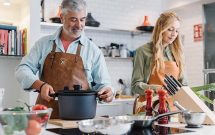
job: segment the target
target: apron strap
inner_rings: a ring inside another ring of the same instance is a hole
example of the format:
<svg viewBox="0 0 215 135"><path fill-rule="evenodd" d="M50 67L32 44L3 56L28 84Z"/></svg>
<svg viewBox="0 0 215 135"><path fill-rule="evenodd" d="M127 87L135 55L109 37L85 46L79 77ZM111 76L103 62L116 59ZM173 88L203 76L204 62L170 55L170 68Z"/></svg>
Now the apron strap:
<svg viewBox="0 0 215 135"><path fill-rule="evenodd" d="M53 43L53 47L51 52L55 52L56 48L56 44L54 39Z"/></svg>
<svg viewBox="0 0 215 135"><path fill-rule="evenodd" d="M80 56L80 53L82 44L79 42L76 52L76 55ZM56 48L56 44L54 39L53 43L53 47L51 52L55 52Z"/></svg>
<svg viewBox="0 0 215 135"><path fill-rule="evenodd" d="M82 44L79 42L81 41L79 41L76 53L76 55L79 55L80 57L80 53Z"/></svg>
<svg viewBox="0 0 215 135"><path fill-rule="evenodd" d="M80 56L81 46L82 46L79 40L78 46L76 52L75 58L75 62L77 62Z"/></svg>

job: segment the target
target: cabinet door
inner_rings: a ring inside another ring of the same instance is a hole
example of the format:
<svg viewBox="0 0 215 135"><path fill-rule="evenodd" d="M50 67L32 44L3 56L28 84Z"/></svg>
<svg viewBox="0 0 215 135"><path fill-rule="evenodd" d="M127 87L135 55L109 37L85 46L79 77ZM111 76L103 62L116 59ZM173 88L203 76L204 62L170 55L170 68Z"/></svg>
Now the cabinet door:
<svg viewBox="0 0 215 135"><path fill-rule="evenodd" d="M123 102L122 105L122 109L123 107L122 111L122 115L133 114L133 109L134 101L126 101L128 102Z"/></svg>

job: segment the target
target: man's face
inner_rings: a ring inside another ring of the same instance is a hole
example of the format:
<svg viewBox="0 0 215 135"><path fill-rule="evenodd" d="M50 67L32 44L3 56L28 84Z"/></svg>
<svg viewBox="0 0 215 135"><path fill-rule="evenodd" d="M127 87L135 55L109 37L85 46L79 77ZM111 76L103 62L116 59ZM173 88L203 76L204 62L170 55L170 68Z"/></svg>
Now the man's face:
<svg viewBox="0 0 215 135"><path fill-rule="evenodd" d="M68 11L65 15L61 14L61 20L63 24L63 29L64 31L67 35L68 36L72 38L77 38L82 34L80 33L84 30L86 18L86 11L84 10L76 12L72 11Z"/></svg>

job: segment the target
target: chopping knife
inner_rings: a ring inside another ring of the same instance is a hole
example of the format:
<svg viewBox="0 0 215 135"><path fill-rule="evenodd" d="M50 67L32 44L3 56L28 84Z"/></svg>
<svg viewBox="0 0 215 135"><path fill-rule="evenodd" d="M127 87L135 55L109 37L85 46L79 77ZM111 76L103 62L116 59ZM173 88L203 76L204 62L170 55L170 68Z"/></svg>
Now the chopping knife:
<svg viewBox="0 0 215 135"><path fill-rule="evenodd" d="M164 85L163 86L165 89L165 91L166 89L169 95L174 95L174 93L172 93L169 89L169 88Z"/></svg>
<svg viewBox="0 0 215 135"><path fill-rule="evenodd" d="M180 86L169 76L165 74L165 79L167 79L167 81L173 86L171 87L175 87L174 88L177 92L180 88Z"/></svg>
<svg viewBox="0 0 215 135"><path fill-rule="evenodd" d="M169 83L167 79L164 79L165 84L166 82L166 86L168 89L166 90L170 90L170 92L174 95L176 92L175 88Z"/></svg>
<svg viewBox="0 0 215 135"><path fill-rule="evenodd" d="M180 87L182 87L182 84L171 75L170 76L176 84Z"/></svg>

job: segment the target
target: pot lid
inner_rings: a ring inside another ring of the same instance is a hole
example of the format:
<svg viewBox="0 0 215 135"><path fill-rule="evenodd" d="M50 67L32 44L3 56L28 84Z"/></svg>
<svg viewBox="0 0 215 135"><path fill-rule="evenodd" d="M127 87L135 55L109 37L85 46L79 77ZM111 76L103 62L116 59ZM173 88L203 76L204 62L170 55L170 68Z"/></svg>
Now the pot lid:
<svg viewBox="0 0 215 135"><path fill-rule="evenodd" d="M57 95L64 96L76 96L74 95L83 96L91 95L95 95L98 93L96 91L88 90L81 90L81 86L79 85L74 85L73 88L74 86L74 90L69 90L69 88L68 87L64 87L64 90L60 90L56 92Z"/></svg>
<svg viewBox="0 0 215 135"><path fill-rule="evenodd" d="M78 91L72 90L60 90L56 92L57 95L64 96L77 96L75 95L80 96L85 96L92 95L96 95L96 91L88 90L82 90Z"/></svg>

